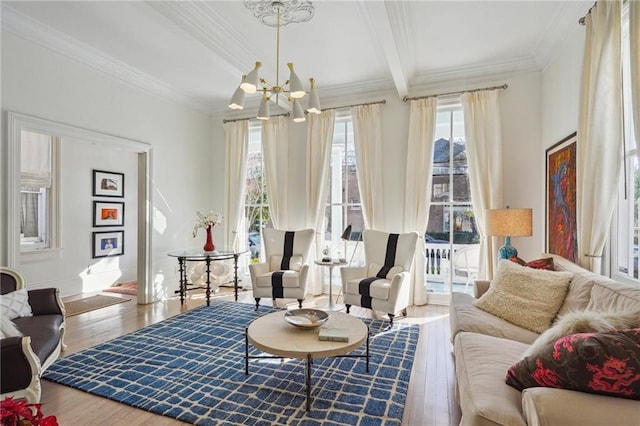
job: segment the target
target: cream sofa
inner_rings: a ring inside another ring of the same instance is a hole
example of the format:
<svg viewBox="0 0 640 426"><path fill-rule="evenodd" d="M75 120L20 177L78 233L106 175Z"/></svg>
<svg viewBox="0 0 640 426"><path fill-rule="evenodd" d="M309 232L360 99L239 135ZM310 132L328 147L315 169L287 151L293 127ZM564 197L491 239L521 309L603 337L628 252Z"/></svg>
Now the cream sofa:
<svg viewBox="0 0 640 426"><path fill-rule="evenodd" d="M453 293L450 308L451 333L454 350L456 373L456 393L462 414L461 425L546 425L550 426L623 425L640 425L640 401L559 389L538 387L526 389L521 392L505 383L505 378L508 368L519 360L526 349L539 335L510 323L473 306L474 296L461 293ZM603 276L592 273L563 258L553 255L543 255L553 257L555 269L573 272L569 290L558 315L577 310L623 310L640 307L640 288L619 284ZM480 297L490 286L490 281L476 281L475 298Z"/></svg>

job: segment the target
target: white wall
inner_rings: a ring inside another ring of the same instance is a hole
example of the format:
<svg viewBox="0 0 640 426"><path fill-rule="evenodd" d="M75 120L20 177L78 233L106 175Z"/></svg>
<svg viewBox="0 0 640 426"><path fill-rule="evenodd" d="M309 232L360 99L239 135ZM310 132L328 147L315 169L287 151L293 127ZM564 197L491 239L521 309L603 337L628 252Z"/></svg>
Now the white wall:
<svg viewBox="0 0 640 426"><path fill-rule="evenodd" d="M544 207L541 203L544 184L544 152L541 139L542 93L541 73L535 72L496 81L489 80L485 83L470 87L458 86L446 88L442 92L475 88L507 83L509 88L500 92L502 123L502 138L504 146L504 168L505 174L504 197L505 203L513 207L529 207L534 209L534 236L530 238L514 238L513 243L518 249L521 256L526 259L533 259L540 253L544 243ZM395 92L373 98L349 99L348 103L354 103L387 99L382 109L383 156L386 168L382 171L384 182L384 192L387 196L384 213L390 225L390 231L402 231L405 177L409 115L409 105L401 100ZM306 124L291 124L290 136L292 143L289 160L289 195L291 226L296 227L304 224L306 153ZM222 117L213 117L214 140L224 140ZM340 100L331 100L330 105L340 105Z"/></svg>
<svg viewBox="0 0 640 426"><path fill-rule="evenodd" d="M11 34L2 32L2 87L1 102L4 124L7 111L13 111L125 138L152 144L153 224L152 247L153 277L156 297L161 297L177 288L176 275L177 261L167 256L167 251L197 246L191 235L196 209L207 210L217 208L213 203L215 189L222 184L212 163L211 117L143 91ZM65 222L64 260L51 264L24 264L20 268L30 286L37 287L50 284L59 287L64 296L94 289L98 285L92 280L78 278L86 275L88 265L99 269L100 259L89 259L91 232L84 224L67 238L68 227L75 226ZM65 159L84 158L80 169L76 169L72 161L65 161L62 174L65 183L77 173L82 175L100 161L100 154L74 153L71 146L65 148ZM71 208L85 209L91 200L91 190L82 183L76 195L66 194L64 209L66 214ZM113 267L120 270L125 278L132 275L130 259L126 254ZM8 207L6 182L2 182L3 215ZM135 232L135 228L130 228L129 213L127 209L125 232L128 240ZM107 156L113 159L106 168L116 166L118 154L111 153ZM132 159L128 157L121 162L127 168L131 167ZM92 214L88 211L80 214L84 222ZM8 142L5 130L3 136L3 149ZM2 252L6 252L5 240L1 239Z"/></svg>

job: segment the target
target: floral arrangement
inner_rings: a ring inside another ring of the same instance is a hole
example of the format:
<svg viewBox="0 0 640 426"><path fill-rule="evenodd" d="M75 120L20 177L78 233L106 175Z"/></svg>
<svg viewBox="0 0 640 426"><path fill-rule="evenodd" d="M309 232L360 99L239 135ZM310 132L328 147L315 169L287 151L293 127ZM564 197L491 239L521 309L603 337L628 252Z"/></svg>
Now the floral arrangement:
<svg viewBox="0 0 640 426"><path fill-rule="evenodd" d="M30 404L23 400L14 400L11 396L0 401L0 424L3 426L59 426L55 416L50 416L44 417L41 408L41 404Z"/></svg>
<svg viewBox="0 0 640 426"><path fill-rule="evenodd" d="M196 212L197 218L196 224L193 229L192 235L195 239L199 228L203 228L206 229L222 222L222 215L218 213L214 213L213 210L206 214L204 214L199 211Z"/></svg>

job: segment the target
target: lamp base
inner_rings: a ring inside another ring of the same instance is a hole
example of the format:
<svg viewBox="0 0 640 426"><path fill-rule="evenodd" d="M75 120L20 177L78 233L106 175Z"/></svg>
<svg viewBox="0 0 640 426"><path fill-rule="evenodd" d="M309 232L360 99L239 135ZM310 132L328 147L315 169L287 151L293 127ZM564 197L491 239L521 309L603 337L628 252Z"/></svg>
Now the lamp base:
<svg viewBox="0 0 640 426"><path fill-rule="evenodd" d="M504 246L500 247L499 250L499 258L500 260L504 259L508 259L515 256L516 256L516 258L518 253L516 248L511 245L510 241L510 237L505 237L505 242Z"/></svg>

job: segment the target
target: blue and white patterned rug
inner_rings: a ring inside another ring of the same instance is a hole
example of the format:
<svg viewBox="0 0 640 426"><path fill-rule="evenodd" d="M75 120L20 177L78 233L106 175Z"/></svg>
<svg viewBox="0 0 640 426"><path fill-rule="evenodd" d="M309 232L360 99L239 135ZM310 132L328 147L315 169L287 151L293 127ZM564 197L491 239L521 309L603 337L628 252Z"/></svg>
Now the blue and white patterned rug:
<svg viewBox="0 0 640 426"><path fill-rule="evenodd" d="M379 320L363 319L370 328L370 373L365 372L365 358L331 358L314 360L312 372L312 403L310 412L305 411L305 368L303 360L252 360L248 377L244 370L244 330L256 317L275 310L264 306L256 314L253 305L235 302L215 302L209 307L203 306L99 345L57 360L44 374L45 379L159 414L198 425L240 424L263 425L283 424L290 425L344 424L355 425L392 425L401 423L419 330L419 326L396 323L391 330L384 331L389 322Z"/></svg>

